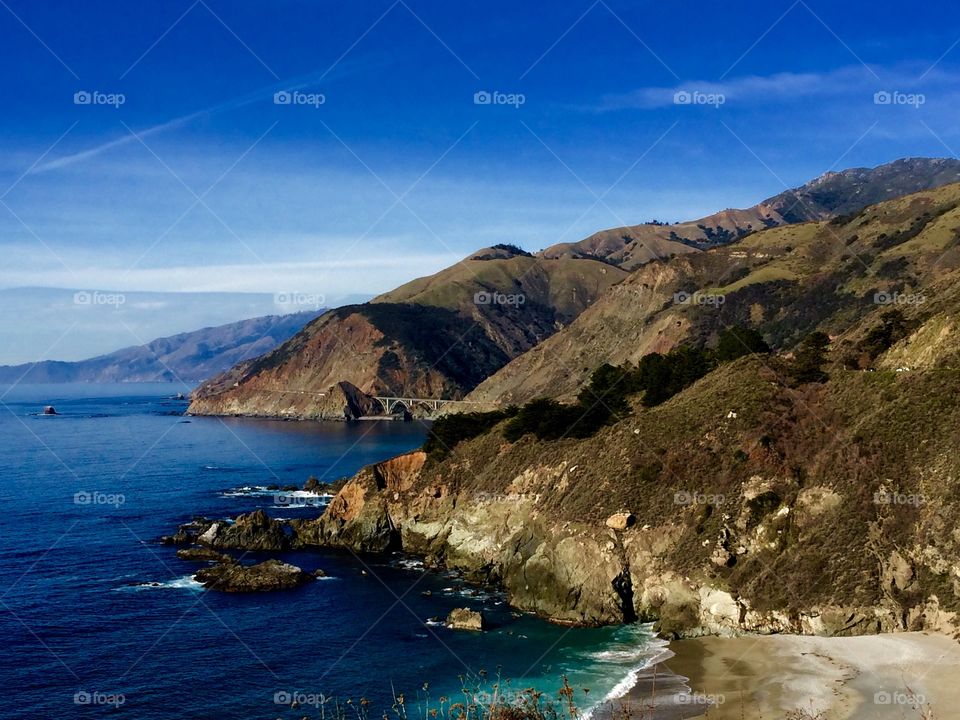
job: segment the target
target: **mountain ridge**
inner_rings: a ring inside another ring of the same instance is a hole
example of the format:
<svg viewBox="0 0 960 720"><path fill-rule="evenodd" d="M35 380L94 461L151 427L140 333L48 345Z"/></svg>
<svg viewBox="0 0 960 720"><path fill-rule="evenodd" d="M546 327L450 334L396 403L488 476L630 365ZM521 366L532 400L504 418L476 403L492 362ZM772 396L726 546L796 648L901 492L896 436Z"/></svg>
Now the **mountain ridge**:
<svg viewBox="0 0 960 720"><path fill-rule="evenodd" d="M804 184L784 191L745 209L728 208L696 220L670 224L643 224L600 231L578 242L557 244L542 251L544 257L599 257L632 271L652 260L674 254L684 254L728 243L755 231L770 227L825 219L834 215L841 215L881 201L960 181L960 161L947 158L912 158L899 159L870 168L864 167L826 172Z"/></svg>
<svg viewBox="0 0 960 720"><path fill-rule="evenodd" d="M244 363L202 385L193 394L189 413L342 419L355 416L354 406L346 402L341 383L364 395L460 398L492 372L565 326L627 273L600 261L587 259L547 259L500 247L484 249L457 264L434 275L412 281L365 304L336 308L313 321L301 332L267 355Z"/></svg>
<svg viewBox="0 0 960 720"><path fill-rule="evenodd" d="M317 315L317 310L284 315L269 315L216 326L211 326L156 339L143 345L131 346L109 353L78 361L42 361L17 365L0 366L0 382L58 383L67 382L199 382L225 370L247 357L259 355L268 351L291 336Z"/></svg>
<svg viewBox="0 0 960 720"><path fill-rule="evenodd" d="M886 293L897 303L895 293L910 293L919 285L929 285L958 260L956 228L960 228L960 183L869 206L855 215L762 230L727 246L645 265L615 287L565 329L502 368L468 395L469 400L496 404L524 402L539 396L570 398L585 381L590 371L601 363L635 362L649 352L665 352L685 341L705 342L728 325L740 324L758 329L776 349L789 350L808 332L818 328L830 333L847 332L872 308L872 293Z"/></svg>

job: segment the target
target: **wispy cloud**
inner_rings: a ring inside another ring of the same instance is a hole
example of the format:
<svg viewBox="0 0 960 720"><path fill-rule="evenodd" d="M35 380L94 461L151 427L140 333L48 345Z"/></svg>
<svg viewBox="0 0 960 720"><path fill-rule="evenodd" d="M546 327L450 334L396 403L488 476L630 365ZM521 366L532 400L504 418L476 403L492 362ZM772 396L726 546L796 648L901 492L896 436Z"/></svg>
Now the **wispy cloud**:
<svg viewBox="0 0 960 720"><path fill-rule="evenodd" d="M257 293L272 293L292 291L321 293L330 297L357 294L373 294L389 290L415 277L435 272L461 259L453 254L444 253L430 254L397 253L393 254L374 254L364 257L296 262L279 262L213 265L206 264L126 270L92 266L72 267L72 271L52 269L6 268L0 270L0 287L53 287L70 288L83 287L108 291L234 292Z"/></svg>
<svg viewBox="0 0 960 720"><path fill-rule="evenodd" d="M723 81L697 80L686 81L670 87L642 87L627 93L604 96L598 104L585 109L595 112L608 112L629 109L649 110L675 105L675 96L682 92L722 95L727 104L753 102L785 103L802 101L814 97L841 97L845 95L858 99L871 99L874 92L885 89L905 90L923 85L930 86L956 82L957 75L943 71L933 72L924 77L921 72L914 73L902 68L890 70L875 67L876 75L867 67L856 65L815 73L784 72L767 75L742 76Z"/></svg>
<svg viewBox="0 0 960 720"><path fill-rule="evenodd" d="M299 90L314 87L321 82L327 84L361 72L366 72L384 65L388 62L383 59L361 63L343 63L342 67L332 72L326 71L319 71L262 87L240 96L235 97L221 103L186 114L136 131L137 136L145 138L170 130L184 126L195 120L234 110L265 101L272 100L274 93L284 90L288 91ZM116 148L138 142L137 137L129 131L113 139L83 150L55 158L32 168L28 174L33 175L63 168L94 158Z"/></svg>

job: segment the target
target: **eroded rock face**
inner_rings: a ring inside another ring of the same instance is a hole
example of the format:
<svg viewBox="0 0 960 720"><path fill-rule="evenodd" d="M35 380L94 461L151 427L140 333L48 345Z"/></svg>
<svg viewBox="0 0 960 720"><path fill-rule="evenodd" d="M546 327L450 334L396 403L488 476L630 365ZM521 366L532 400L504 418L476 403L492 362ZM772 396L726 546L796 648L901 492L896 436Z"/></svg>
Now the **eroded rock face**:
<svg viewBox="0 0 960 720"><path fill-rule="evenodd" d="M194 577L207 588L227 592L258 592L291 589L311 581L315 577L298 567L275 559L271 559L254 565L244 565L231 561L220 562L211 567L200 569Z"/></svg>
<svg viewBox="0 0 960 720"><path fill-rule="evenodd" d="M791 633L833 635L861 634L904 628L903 610L894 604L850 607L833 605L804 608L802 612L754 608L750 600L702 578L694 579L675 569L671 554L686 531L682 524L639 525L628 510L594 523L568 521L543 510L543 498L569 481L574 469L565 463L524 469L500 493L472 490L434 476L426 483L419 477L425 458L418 451L364 469L344 485L321 519L292 522L296 546L322 545L347 547L359 552L395 548L426 557L428 564L460 570L472 581L495 584L505 589L512 605L561 623L600 625L636 620L653 621L666 638L753 633ZM719 537L706 537L701 555L706 568L714 556L722 556L721 571L756 552L776 552L795 514L798 528L837 506L840 498L825 488L811 488L787 501L791 487L788 481L753 477L745 481L743 494L725 517ZM932 599L906 619L916 627L946 626L956 617ZM887 580L896 591L912 587L912 570L905 558L890 558Z"/></svg>
<svg viewBox="0 0 960 720"><path fill-rule="evenodd" d="M758 553L776 554L792 531L802 540L820 517L836 510L841 496L825 487L796 488L786 479L754 477L744 480L741 497L730 500L718 515L719 532L704 533L698 545L683 552L696 554L699 570L678 567L677 552L703 508L691 506L657 524L639 524L628 510L587 523L565 519L547 504L551 492L569 486L578 468L565 462L524 468L499 491L478 490L443 475L422 476L426 456L419 450L363 469L343 485L320 518L274 521L261 511L238 517L235 523L199 519L183 527L169 542L199 543L203 548L180 551L187 560L217 560L220 548L271 549L323 546L347 548L358 553L398 549L425 557L428 565L460 570L472 581L502 586L513 606L565 624L598 625L651 620L662 635L670 638L751 633L791 633L825 635L850 635L907 629L951 630L957 615L932 595L905 608L896 599L920 591L917 567L926 566L950 584L960 573L948 556L930 546L906 549L883 558L880 581L890 601L854 606L827 603L795 609L760 607L718 580ZM232 585L242 586L249 571L226 562L204 570L209 581L221 576Z"/></svg>
<svg viewBox="0 0 960 720"><path fill-rule="evenodd" d="M411 488L426 460L426 453L422 451L414 451L374 465L373 471L378 489L385 489L392 496Z"/></svg>
<svg viewBox="0 0 960 720"><path fill-rule="evenodd" d="M398 536L386 510L386 498L378 489L372 468L365 468L343 486L330 503L322 516L315 519L296 519L290 522L294 535L293 543L296 547L323 546L348 548L360 552L384 552L397 544Z"/></svg>

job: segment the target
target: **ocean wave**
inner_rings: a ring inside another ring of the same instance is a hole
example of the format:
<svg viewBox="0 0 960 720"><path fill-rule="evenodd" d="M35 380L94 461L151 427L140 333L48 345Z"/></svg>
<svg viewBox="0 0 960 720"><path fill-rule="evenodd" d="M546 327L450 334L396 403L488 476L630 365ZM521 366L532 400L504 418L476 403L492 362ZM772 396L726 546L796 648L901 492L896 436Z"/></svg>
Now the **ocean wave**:
<svg viewBox="0 0 960 720"><path fill-rule="evenodd" d="M137 591L161 589L185 589L193 591L199 591L204 589L204 586L191 575L189 575L163 582L155 581L151 581L129 584L116 589L130 591Z"/></svg>
<svg viewBox="0 0 960 720"><path fill-rule="evenodd" d="M329 503L333 495L303 490L283 490L262 485L244 485L238 487L222 491L219 497L230 498L268 497L274 498L274 507L323 506Z"/></svg>
<svg viewBox="0 0 960 720"><path fill-rule="evenodd" d="M425 567L423 560L414 558L402 558L395 560L394 564L400 568L412 570L423 570Z"/></svg>
<svg viewBox="0 0 960 720"><path fill-rule="evenodd" d="M663 646L650 648L647 656L642 663L628 671L625 676L608 691L603 701L608 702L624 697L637 683L641 673L661 662L673 657L674 653L666 647L666 640Z"/></svg>

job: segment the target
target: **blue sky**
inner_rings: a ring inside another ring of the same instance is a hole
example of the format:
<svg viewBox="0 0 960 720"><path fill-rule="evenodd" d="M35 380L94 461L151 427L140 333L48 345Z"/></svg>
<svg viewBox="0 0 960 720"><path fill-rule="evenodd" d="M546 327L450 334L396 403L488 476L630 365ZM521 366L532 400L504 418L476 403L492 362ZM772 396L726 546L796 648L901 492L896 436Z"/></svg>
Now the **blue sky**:
<svg viewBox="0 0 960 720"><path fill-rule="evenodd" d="M612 0L537 3L365 0L361 2L181 0L135 3L4 0L0 5L0 40L8 63L0 81L4 101L0 153L0 288L37 287L135 292L307 293L333 301L385 291L410 278L435 271L488 244L510 241L533 250L628 222L692 219L726 207L747 206L831 169L877 164L904 156L952 156L960 141L956 112L960 74L960 8L949 2L916 3L908 7L863 2L665 3ZM71 313L48 314L41 327L28 320L16 336L0 332L0 341L42 350L68 330ZM89 332L60 340L45 356L73 358L113 349L117 339ZM202 324L179 304L173 316L156 303L157 328L169 333ZM906 100L876 105L873 95L884 90ZM275 92L299 92L291 104L275 104ZM489 105L474 102L478 92L502 93ZM0 362L22 359L23 352L0 351ZM678 92L701 99L685 105L673 101Z"/></svg>

